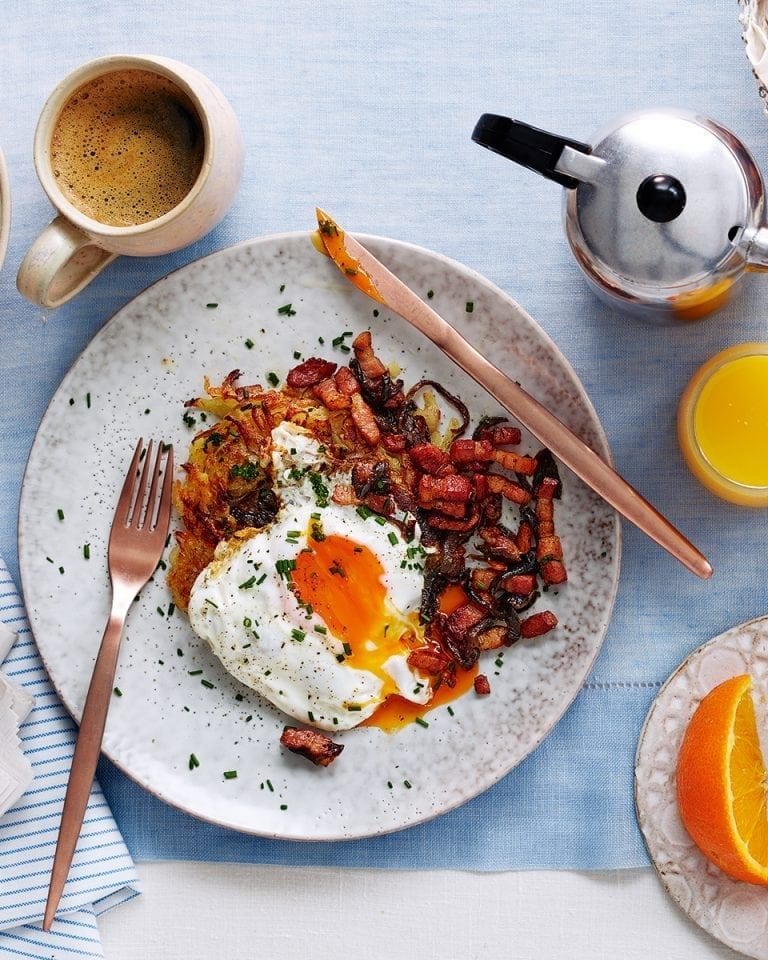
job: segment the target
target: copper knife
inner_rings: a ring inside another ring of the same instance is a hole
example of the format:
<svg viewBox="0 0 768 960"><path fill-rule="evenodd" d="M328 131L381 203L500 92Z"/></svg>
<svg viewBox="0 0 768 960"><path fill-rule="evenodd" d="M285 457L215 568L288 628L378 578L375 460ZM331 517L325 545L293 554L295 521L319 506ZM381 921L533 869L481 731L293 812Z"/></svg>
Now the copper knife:
<svg viewBox="0 0 768 960"><path fill-rule="evenodd" d="M713 575L712 566L700 551L636 490L553 414L483 356L459 333L382 264L361 244L343 231L330 216L318 208L317 215L319 228L314 237L347 279L372 299L386 306L421 332L476 382L588 486L623 516L700 578L707 579Z"/></svg>

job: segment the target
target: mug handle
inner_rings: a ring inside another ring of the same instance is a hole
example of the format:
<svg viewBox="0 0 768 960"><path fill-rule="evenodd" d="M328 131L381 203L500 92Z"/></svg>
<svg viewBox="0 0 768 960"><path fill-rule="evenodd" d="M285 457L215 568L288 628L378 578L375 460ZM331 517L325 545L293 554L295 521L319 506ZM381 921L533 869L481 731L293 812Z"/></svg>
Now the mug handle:
<svg viewBox="0 0 768 960"><path fill-rule="evenodd" d="M92 239L60 214L51 222L34 242L21 264L17 276L17 288L24 297L40 307L54 308L60 306L79 292L107 266L118 255L96 246Z"/></svg>

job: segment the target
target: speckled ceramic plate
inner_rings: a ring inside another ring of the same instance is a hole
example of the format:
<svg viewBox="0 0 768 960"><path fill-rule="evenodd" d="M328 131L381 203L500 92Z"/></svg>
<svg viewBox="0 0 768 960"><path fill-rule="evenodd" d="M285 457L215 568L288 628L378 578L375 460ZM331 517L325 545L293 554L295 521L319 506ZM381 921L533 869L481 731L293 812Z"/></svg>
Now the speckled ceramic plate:
<svg viewBox="0 0 768 960"><path fill-rule="evenodd" d="M550 731L581 686L598 651L610 616L619 572L619 527L614 512L569 474L557 520L569 566L570 584L546 599L561 620L556 632L505 651L502 668L486 663L494 693L485 699L470 693L454 704L452 717L444 707L427 714L428 728L413 724L393 735L369 727L344 734L345 753L331 768L317 769L278 746L285 716L228 676L178 613L168 616L169 599L162 573L142 592L127 621L116 682L123 695L112 700L103 751L134 779L161 798L197 816L244 831L273 836L308 839L360 837L407 827L454 807L486 789L521 761ZM288 234L245 243L190 264L142 293L106 324L65 377L42 422L29 459L20 506L20 565L28 613L43 659L65 704L78 718L109 606L106 544L117 492L138 434L174 442L182 459L195 429L183 423L183 400L200 393L204 373L216 383L233 368L242 369L245 383L264 378L268 371L288 372L295 352L333 355L331 340L341 332L373 327L378 355L400 363L407 383L429 374L466 399L474 415L499 412L491 400L416 332L353 289L330 262L315 252L306 234ZM374 253L422 296L433 290L431 304L606 457L610 454L599 421L572 369L543 331L509 297L473 271L434 253L392 240L363 237ZM189 771L190 753L199 758L199 768ZM222 773L233 769L239 776L225 780ZM290 302L290 316L278 311ZM538 449L529 437L523 447Z"/></svg>
<svg viewBox="0 0 768 960"><path fill-rule="evenodd" d="M768 616L732 628L693 652L665 683L650 710L640 738L636 760L635 787L637 814L648 850L659 876L673 900L702 928L726 945L750 957L768 960L768 889L730 879L700 852L683 826L677 807L675 774L678 754L685 730L697 706L709 691L730 677L746 673L753 677L758 725L764 727L765 707L768 696Z"/></svg>

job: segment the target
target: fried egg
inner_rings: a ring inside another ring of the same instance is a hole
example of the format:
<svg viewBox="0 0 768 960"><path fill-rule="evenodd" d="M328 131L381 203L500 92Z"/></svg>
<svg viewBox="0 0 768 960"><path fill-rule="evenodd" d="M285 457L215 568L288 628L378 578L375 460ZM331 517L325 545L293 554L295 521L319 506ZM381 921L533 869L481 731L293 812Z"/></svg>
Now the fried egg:
<svg viewBox="0 0 768 960"><path fill-rule="evenodd" d="M335 480L312 471L323 462L323 449L309 433L287 423L273 430L273 467L282 507L268 528L246 530L218 546L214 560L200 573L191 591L188 612L193 630L207 642L228 672L294 718L327 730L345 730L359 725L393 694L420 705L430 702L430 682L406 663L410 650L425 643L418 617L422 584L419 541L405 543L395 526L361 508L339 506L326 497Z"/></svg>

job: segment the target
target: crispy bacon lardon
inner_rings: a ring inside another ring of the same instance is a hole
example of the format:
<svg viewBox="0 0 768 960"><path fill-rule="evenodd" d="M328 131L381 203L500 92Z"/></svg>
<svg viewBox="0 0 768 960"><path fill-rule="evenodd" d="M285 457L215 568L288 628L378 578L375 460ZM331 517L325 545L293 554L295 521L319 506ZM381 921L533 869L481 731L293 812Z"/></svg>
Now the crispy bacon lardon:
<svg viewBox="0 0 768 960"><path fill-rule="evenodd" d="M272 476L270 433L284 420L306 429L325 446L329 473L349 474L349 480L334 481L331 498L335 503L376 512L398 527L407 542L419 526L424 578L421 609L428 644L410 655L411 664L440 683L454 684L456 667L472 668L482 652L545 634L558 624L554 614L545 610L520 619L539 597L541 589L567 582L561 542L556 532L554 502L561 495L561 483L555 460L546 449L532 456L510 449L521 442L521 430L499 418L484 418L468 438L469 414L465 405L436 381L421 380L407 390L375 354L369 331L352 341L353 355L348 367L314 356L289 370L284 389L237 385L241 374L235 369L218 388L205 381L206 396L188 401L188 413L220 418L193 438L184 481L175 486L175 502L183 521L168 580L177 606L186 608L193 581L212 557L218 543L241 530L269 525L280 507ZM449 613L440 612L440 598L449 585L460 585L467 599ZM298 730L291 737L312 733Z"/></svg>
<svg viewBox="0 0 768 960"><path fill-rule="evenodd" d="M316 765L326 767L330 765L343 750L344 746L333 741L325 734L318 730L286 726L280 738L280 743L290 751L306 758Z"/></svg>

